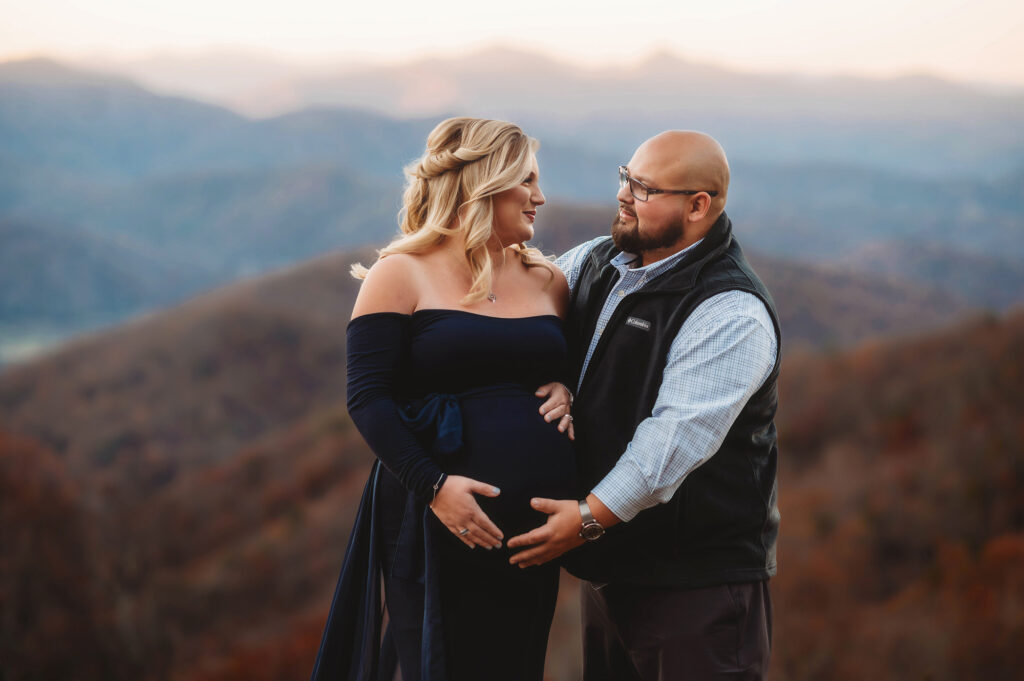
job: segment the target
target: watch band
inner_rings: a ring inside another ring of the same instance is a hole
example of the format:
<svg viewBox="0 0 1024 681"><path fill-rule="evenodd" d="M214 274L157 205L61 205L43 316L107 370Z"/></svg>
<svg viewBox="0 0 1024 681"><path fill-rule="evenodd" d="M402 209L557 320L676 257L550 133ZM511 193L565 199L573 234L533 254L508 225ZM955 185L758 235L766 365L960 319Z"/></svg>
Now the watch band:
<svg viewBox="0 0 1024 681"><path fill-rule="evenodd" d="M585 499L579 501L579 507L582 521L579 536L588 541L593 541L603 536L605 529L593 516L590 510L589 505Z"/></svg>
<svg viewBox="0 0 1024 681"><path fill-rule="evenodd" d="M591 512L587 501L584 499L579 501L579 507L583 525L587 525L596 521Z"/></svg>

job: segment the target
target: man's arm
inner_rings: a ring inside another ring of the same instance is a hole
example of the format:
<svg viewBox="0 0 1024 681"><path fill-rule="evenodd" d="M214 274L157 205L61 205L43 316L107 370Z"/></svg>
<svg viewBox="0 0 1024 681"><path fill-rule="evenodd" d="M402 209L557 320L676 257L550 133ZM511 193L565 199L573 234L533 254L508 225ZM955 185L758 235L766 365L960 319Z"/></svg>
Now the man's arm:
<svg viewBox="0 0 1024 681"><path fill-rule="evenodd" d="M569 394L571 404L571 389L564 384L553 382L539 387L534 395L548 399L539 407L539 413L549 422L556 417L561 419L558 426L559 431L563 432L568 431L569 440L574 440L574 427L567 411L563 414L561 408L564 404L563 392L556 390L557 385ZM596 245L611 237L601 236L583 243L571 249L555 260L554 264L564 275L570 294L565 302L571 300L584 261Z"/></svg>
<svg viewBox="0 0 1024 681"><path fill-rule="evenodd" d="M583 243L573 248L557 258L554 263L565 275L569 288L570 296L574 293L578 279L580 271L585 260L596 245L612 237L606 236L601 236Z"/></svg>
<svg viewBox="0 0 1024 681"><path fill-rule="evenodd" d="M672 344L652 415L641 422L620 460L587 497L595 518L605 526L610 517L627 522L644 509L669 500L688 475L717 451L743 406L769 376L776 360L777 343L772 322L763 303L750 293L734 291L713 296L699 306L683 325ZM532 507L550 514L546 525L507 541L510 548L535 545L513 556L511 561L524 567L545 562L584 542L578 536L581 518L575 500L535 500Z"/></svg>
<svg viewBox="0 0 1024 681"><path fill-rule="evenodd" d="M673 343L652 415L639 424L633 438L615 466L592 491L620 520L629 521L644 509L669 501L688 474L707 461L719 448L739 413L753 394L762 386L774 367L777 344L771 320L762 302L750 293L728 292L707 300L691 315Z"/></svg>

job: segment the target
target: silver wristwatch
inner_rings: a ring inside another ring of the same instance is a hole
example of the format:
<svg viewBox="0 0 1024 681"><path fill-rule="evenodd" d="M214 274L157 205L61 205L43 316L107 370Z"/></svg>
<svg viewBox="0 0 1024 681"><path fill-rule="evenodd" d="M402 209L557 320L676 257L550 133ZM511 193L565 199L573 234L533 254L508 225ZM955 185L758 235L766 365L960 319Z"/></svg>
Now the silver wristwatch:
<svg viewBox="0 0 1024 681"><path fill-rule="evenodd" d="M593 541L599 538L605 533L605 528L593 517L586 499L578 501L582 520L582 524L579 536L588 541Z"/></svg>

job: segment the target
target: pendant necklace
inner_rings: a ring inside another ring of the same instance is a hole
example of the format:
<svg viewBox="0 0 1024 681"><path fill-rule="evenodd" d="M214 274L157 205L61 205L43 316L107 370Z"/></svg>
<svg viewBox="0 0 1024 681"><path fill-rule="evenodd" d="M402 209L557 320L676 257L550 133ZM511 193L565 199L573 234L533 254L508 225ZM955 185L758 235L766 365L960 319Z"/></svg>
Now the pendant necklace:
<svg viewBox="0 0 1024 681"><path fill-rule="evenodd" d="M496 303L497 297L493 290L493 288L497 278L497 274L500 274L501 270L504 266L504 250L502 250L502 268L499 269L497 273L492 275L491 288L487 295L487 299L492 303Z"/></svg>
<svg viewBox="0 0 1024 681"><path fill-rule="evenodd" d="M505 247L502 245L501 249L502 257L501 267L498 269L496 274L492 274L491 287L487 295L487 299L492 303L497 302L497 297L493 290L498 275L503 269L505 265ZM492 267L493 269L494 261L492 257Z"/></svg>

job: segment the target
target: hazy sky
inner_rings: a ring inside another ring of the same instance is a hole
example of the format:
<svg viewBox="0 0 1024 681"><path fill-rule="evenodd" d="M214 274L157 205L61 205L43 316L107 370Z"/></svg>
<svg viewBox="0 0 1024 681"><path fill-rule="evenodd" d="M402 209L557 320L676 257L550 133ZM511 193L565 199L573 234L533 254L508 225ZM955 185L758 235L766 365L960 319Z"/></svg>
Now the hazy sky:
<svg viewBox="0 0 1024 681"><path fill-rule="evenodd" d="M878 75L925 71L954 78L1024 84L1024 2L1005 0L863 0L838 4L820 0L768 1L703 0L699 2L640 0L628 2L529 0L491 4L483 0L291 0L272 3L259 0L0 0L0 59L45 54L64 57L98 53L121 55L168 51L191 53L208 48L249 48L312 61L354 54L377 60L393 61L429 53L449 54L492 43L533 49L579 62L603 64L614 60L635 60L656 49L667 49L687 58L751 70L852 73Z"/></svg>

